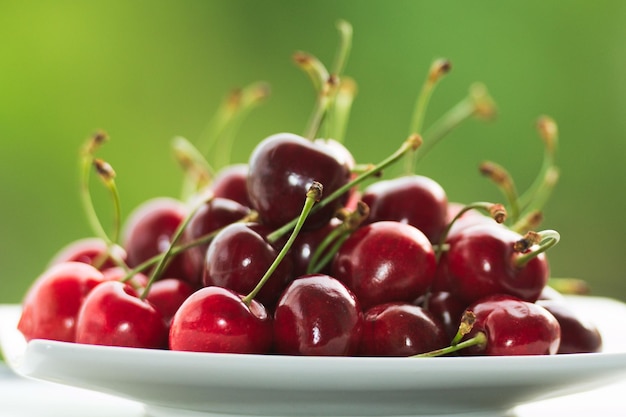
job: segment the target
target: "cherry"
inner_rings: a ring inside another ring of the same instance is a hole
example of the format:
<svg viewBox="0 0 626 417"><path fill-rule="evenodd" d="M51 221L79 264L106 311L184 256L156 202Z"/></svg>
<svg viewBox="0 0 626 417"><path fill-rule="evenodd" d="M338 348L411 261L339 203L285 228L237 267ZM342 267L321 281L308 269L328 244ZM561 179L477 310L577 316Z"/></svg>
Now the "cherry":
<svg viewBox="0 0 626 417"><path fill-rule="evenodd" d="M332 356L345 356L354 355L358 348L362 329L363 319L360 305L356 297L344 284L328 275L314 274L298 278L289 284L279 299L274 315L274 329L275 349L277 353L293 355Z"/></svg>
<svg viewBox="0 0 626 417"><path fill-rule="evenodd" d="M28 342L33 339L45 339L69 342L75 341L77 316L80 308L86 296L97 286L104 282L103 274L93 266L80 262L63 262L52 266L45 271L37 279L29 289L23 302L22 314L18 323L18 328Z"/></svg>
<svg viewBox="0 0 626 417"><path fill-rule="evenodd" d="M549 299L540 299L535 303L546 309L556 318L560 325L561 331L561 340L557 354L578 353L592 353L601 351L602 347L602 337L597 327L582 315L567 304L565 300Z"/></svg>
<svg viewBox="0 0 626 417"><path fill-rule="evenodd" d="M355 293L364 309L387 302L400 301L411 302L427 292L435 276L436 262L433 247L424 234L414 226L394 221L382 221L363 226L355 231L343 244L337 253L331 267L331 275L343 282Z"/></svg>
<svg viewBox="0 0 626 417"><path fill-rule="evenodd" d="M129 266L133 268L153 257L161 254L167 250L172 236L186 216L188 211L185 205L177 200L165 197L148 200L135 209L131 214L125 225L124 232L123 246L127 253L127 261ZM172 258L164 274L165 276L187 279L181 255ZM196 277L191 277L192 282Z"/></svg>
<svg viewBox="0 0 626 417"><path fill-rule="evenodd" d="M280 227L297 217L300 213L302 196L313 182L317 181L323 184L325 195L330 195L350 181L351 173L349 161L339 158L336 150L319 142L315 143L297 135L288 133L281 133L266 138L257 145L250 156L247 187L250 200L254 209L259 213L262 222L272 228ZM310 229L318 228L326 224L339 208L347 202L347 193L343 196L324 206L308 217L305 228Z"/></svg>
<svg viewBox="0 0 626 417"><path fill-rule="evenodd" d="M158 310L169 329L173 316L185 300L195 292L196 288L191 286L188 282L175 278L165 278L157 281L152 284L145 298L148 301Z"/></svg>
<svg viewBox="0 0 626 417"><path fill-rule="evenodd" d="M244 206L251 207L250 200L248 196L247 186L248 168L248 164L232 164L234 165L229 165L218 171L211 183L210 188L213 193L216 197L226 198L235 201Z"/></svg>
<svg viewBox="0 0 626 417"><path fill-rule="evenodd" d="M555 317L544 308L536 304L527 302L507 295L497 294L480 300L466 309L475 316L475 320L469 333L463 336L462 340L468 340L480 333L484 334L485 340L483 344L469 347L460 351L461 355L475 355L479 354L499 356L508 355L537 355L556 354L560 343L560 326Z"/></svg>
<svg viewBox="0 0 626 417"><path fill-rule="evenodd" d="M506 228L495 224L481 224L466 228L448 240L449 248L442 255L438 266L437 277L433 285L434 291L445 291L469 305L479 299L495 293L509 294L530 302L536 301L547 282L549 274L549 266L543 250L547 247L542 245L541 249L519 248L521 242L526 246L527 240L522 236Z"/></svg>
<svg viewBox="0 0 626 417"><path fill-rule="evenodd" d="M267 239L267 234L271 231L264 226L254 223L233 223L223 228L214 238L207 249L204 264L204 286L218 286L228 288L238 293L245 294L253 290L261 277L277 257L278 251ZM281 292L292 279L292 263L290 258L286 258L280 264L258 294L257 299L266 307L270 309L275 305Z"/></svg>
<svg viewBox="0 0 626 417"><path fill-rule="evenodd" d="M117 262L109 255L109 248L106 242L99 238L90 237L77 240L64 247L53 256L50 265L54 265L64 262L72 261L81 262L92 265L101 270L116 266ZM127 257L125 252L120 246L113 246L115 259L122 261Z"/></svg>
<svg viewBox="0 0 626 417"><path fill-rule="evenodd" d="M76 343L101 345L146 348L167 348L167 327L161 315L150 302L140 299L138 293L128 284L116 281L108 281L99 285L91 291L85 299L78 314L76 325Z"/></svg>
<svg viewBox="0 0 626 417"><path fill-rule="evenodd" d="M410 175L376 182L367 187L363 192L362 199L370 208L369 223L384 220L391 220L409 224L419 229L434 243L438 243L440 237L448 222L447 196L443 188L435 181L428 177L416 175Z"/></svg>
<svg viewBox="0 0 626 417"><path fill-rule="evenodd" d="M363 333L360 345L359 354L365 356L410 356L442 348L448 344L450 340L447 336L443 326L431 313L421 307L412 304L395 302L378 305L371 308L364 313Z"/></svg>
<svg viewBox="0 0 626 417"><path fill-rule="evenodd" d="M299 276L307 274L307 270L311 262L312 257L319 246L331 232L341 226L341 221L337 219L332 219L326 225L316 230L306 231L299 234L294 242L289 254L293 264L293 276Z"/></svg>
<svg viewBox="0 0 626 417"><path fill-rule="evenodd" d="M271 319L263 305L254 300L248 305L242 301L242 296L226 288L213 286L200 289L185 300L174 316L171 325L169 337L169 345L171 350L231 353L268 353L272 343L272 329Z"/></svg>
<svg viewBox="0 0 626 417"><path fill-rule="evenodd" d="M250 209L232 200L226 198L214 197L202 204L193 214L183 232L181 240L183 244L189 243L208 235L234 222L241 220L250 213ZM190 283L194 285L198 285L202 282L202 278L205 256L209 243L205 243L199 245L193 246L185 250L180 256L185 271L185 275Z"/></svg>
<svg viewBox="0 0 626 417"><path fill-rule="evenodd" d="M449 340L452 340L458 330L459 322L467 306L467 305L449 293L444 291L433 292L428 295L426 309L441 323L444 328Z"/></svg>
<svg viewBox="0 0 626 417"><path fill-rule="evenodd" d="M145 288L148 283L149 279L145 274L141 273L136 273L129 277L129 272L125 269L121 267L113 267L102 270L103 275L105 280L110 281L123 281L129 283L132 287L136 289Z"/></svg>

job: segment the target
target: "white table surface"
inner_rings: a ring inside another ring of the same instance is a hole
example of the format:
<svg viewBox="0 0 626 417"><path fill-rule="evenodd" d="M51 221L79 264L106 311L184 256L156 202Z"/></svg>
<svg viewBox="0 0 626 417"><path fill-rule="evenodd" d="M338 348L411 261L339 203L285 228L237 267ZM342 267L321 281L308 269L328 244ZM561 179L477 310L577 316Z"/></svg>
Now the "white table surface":
<svg viewBox="0 0 626 417"><path fill-rule="evenodd" d="M0 416L7 417L148 417L139 403L103 394L52 383L26 379L16 375L0 362ZM536 417L540 416L561 417L593 416L598 417L622 417L626 415L626 407L622 407L621 402L626 391L626 379L621 382L595 390L579 394L547 400L520 406L504 417Z"/></svg>

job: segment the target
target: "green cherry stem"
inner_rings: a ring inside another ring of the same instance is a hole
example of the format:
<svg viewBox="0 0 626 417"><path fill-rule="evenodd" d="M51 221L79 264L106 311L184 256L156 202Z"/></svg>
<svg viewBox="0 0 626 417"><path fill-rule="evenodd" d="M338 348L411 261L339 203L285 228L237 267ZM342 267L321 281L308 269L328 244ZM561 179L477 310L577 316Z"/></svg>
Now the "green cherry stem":
<svg viewBox="0 0 626 417"><path fill-rule="evenodd" d="M414 134L404 141L398 150L379 163L375 165L369 170L360 174L349 182L321 200L311 211L313 213L323 208L347 192L352 188L369 178L376 175L384 169L401 159L408 152L413 151L419 147L422 143L422 139L420 135ZM277 240L294 228L299 218L296 218L271 233L267 236L268 241L273 242Z"/></svg>
<svg viewBox="0 0 626 417"><path fill-rule="evenodd" d="M182 236L184 231L195 214L202 206L213 198L213 195L211 194L196 204L177 228L172 237L169 245L166 251L161 255L159 260L151 274L148 282L140 297L143 301L148 295L151 287L154 282L159 279L162 273L173 255L173 253L175 246Z"/></svg>
<svg viewBox="0 0 626 417"><path fill-rule="evenodd" d="M187 180L183 188L183 200L209 184L214 176L215 172L209 163L202 154L190 141L183 137L177 136L172 141L171 145L174 156L185 172Z"/></svg>
<svg viewBox="0 0 626 417"><path fill-rule="evenodd" d="M333 104L333 109L332 128L331 128L328 136L343 144L345 138L345 134L352 107L357 91L357 84L351 77L342 77L340 80Z"/></svg>
<svg viewBox="0 0 626 417"><path fill-rule="evenodd" d="M280 251L268 269L252 291L241 299L245 304L249 305L282 261L293 244L303 225L306 219L311 212L314 205L321 200L323 189L322 183L314 182L309 188L306 194L305 202L301 213L289 238Z"/></svg>
<svg viewBox="0 0 626 417"><path fill-rule="evenodd" d="M111 237L106 239L111 245L118 244L121 227L121 207L119 193L115 181L116 174L110 164L101 159L95 158L93 164L98 174L105 186L109 191L111 195L113 203L113 231Z"/></svg>
<svg viewBox="0 0 626 417"><path fill-rule="evenodd" d="M451 62L445 59L437 59L432 63L425 81L422 86L421 90L417 97L413 116L410 125L409 134L416 133L420 133L422 130L427 107L433 92L438 83L451 69ZM406 160L406 174L413 173L414 169L417 151L414 155L409 155Z"/></svg>
<svg viewBox="0 0 626 417"><path fill-rule="evenodd" d="M436 357L445 355L459 351L468 348L472 346L485 346L487 342L487 336L482 332L478 332L475 336L471 338L453 345L447 347L416 355L410 356L414 358Z"/></svg>
<svg viewBox="0 0 626 417"><path fill-rule="evenodd" d="M496 109L495 104L484 85L479 83L475 83L470 88L468 96L462 100L442 116L431 126L424 133L424 145L416 156L416 162L419 162L431 149L464 121L473 116L486 120L493 119L496 113Z"/></svg>
<svg viewBox="0 0 626 417"><path fill-rule="evenodd" d="M340 35L340 41L332 69L332 73L338 75L338 76L342 74L347 62L352 45L353 31L352 25L348 22L340 18L336 25Z"/></svg>
<svg viewBox="0 0 626 417"><path fill-rule="evenodd" d="M518 195L513 179L509 173L505 168L494 162L490 161L483 161L479 167L479 171L493 182L501 191L509 204L511 221L515 222L518 221L520 215L520 211Z"/></svg>
<svg viewBox="0 0 626 417"><path fill-rule="evenodd" d="M554 230L546 230L539 232L529 232L515 244L515 251L521 254L515 258L514 263L517 268L522 268L531 260L540 254L546 251L555 245L560 241L560 234Z"/></svg>
<svg viewBox="0 0 626 417"><path fill-rule="evenodd" d="M99 237L109 245L111 241L99 220L98 216L95 209L91 195L90 186L90 176L93 164L95 152L108 140L108 136L105 132L99 131L90 137L86 142L81 151L80 166L80 195L83 208L90 226L95 235Z"/></svg>

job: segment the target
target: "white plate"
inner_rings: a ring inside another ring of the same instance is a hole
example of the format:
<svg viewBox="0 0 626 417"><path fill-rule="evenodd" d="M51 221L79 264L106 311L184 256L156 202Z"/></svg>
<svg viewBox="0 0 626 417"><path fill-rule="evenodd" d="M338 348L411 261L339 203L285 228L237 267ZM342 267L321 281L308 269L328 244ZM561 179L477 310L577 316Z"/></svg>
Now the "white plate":
<svg viewBox="0 0 626 417"><path fill-rule="evenodd" d="M193 353L95 346L39 340L26 343L15 327L20 313L20 306L0 306L0 340L6 361L12 369L23 376L94 390L141 402L150 416L193 416L197 415L260 416L414 416L463 414L500 415L518 405L533 401L584 391L626 378L626 338L622 329L626 314L626 305L615 300L592 297L568 297L573 307L588 315L600 327L605 344L603 353L547 356L503 357L384 358L299 357Z"/></svg>

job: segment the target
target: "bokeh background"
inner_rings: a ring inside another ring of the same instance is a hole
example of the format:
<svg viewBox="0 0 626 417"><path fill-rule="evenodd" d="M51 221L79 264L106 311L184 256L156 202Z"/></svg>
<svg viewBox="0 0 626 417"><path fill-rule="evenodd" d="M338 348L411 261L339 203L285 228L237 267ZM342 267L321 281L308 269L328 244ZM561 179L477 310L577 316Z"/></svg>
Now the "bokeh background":
<svg viewBox="0 0 626 417"><path fill-rule="evenodd" d="M623 216L626 208L626 2L597 0L501 2L328 0L309 2L285 1L173 1L151 0L80 2L64 0L27 2L6 0L0 2L0 303L16 303L56 251L73 240L91 235L78 197L78 148L93 131L104 128L112 139L99 153L115 167L124 216L149 197L179 195L182 175L170 152L170 140L177 135L196 141L225 95L232 89L262 80L271 84L272 97L249 115L238 134L232 162L245 162L256 141L281 130L302 134L314 103L314 92L306 75L291 62L296 50L308 51L330 65L337 45L336 21L341 17L354 25L354 42L346 72L358 82L359 88L345 142L359 162L376 162L395 150L407 134L415 98L433 58L450 58L454 69L435 90L426 118L427 125L464 97L471 82L484 82L498 104L499 118L491 123L469 120L430 153L417 168L441 183L454 201L501 200L500 193L476 171L478 163L487 158L507 167L522 190L531 183L542 161L542 144L533 126L538 115L548 114L558 122L561 142L558 160L563 176L545 212L545 227L559 230L563 240L548 253L554 276L587 279L594 293L626 300L626 281L623 266L626 223ZM111 203L96 182L93 196L106 223Z"/></svg>

